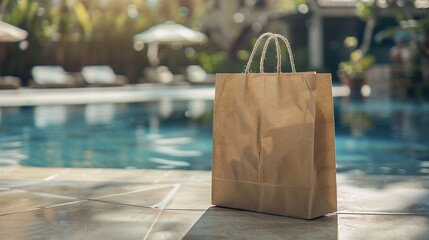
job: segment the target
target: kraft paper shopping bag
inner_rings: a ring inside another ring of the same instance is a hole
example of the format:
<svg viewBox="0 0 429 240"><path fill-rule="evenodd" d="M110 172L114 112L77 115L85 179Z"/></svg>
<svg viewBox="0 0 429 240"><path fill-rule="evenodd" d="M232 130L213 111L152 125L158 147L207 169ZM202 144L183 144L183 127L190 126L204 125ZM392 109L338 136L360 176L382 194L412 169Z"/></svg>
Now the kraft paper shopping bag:
<svg viewBox="0 0 429 240"><path fill-rule="evenodd" d="M244 73L236 74L217 74L214 113L213 146L212 200L214 205L307 219L311 219L336 211L336 176L332 88L331 75L312 72L296 73L293 56L288 40L279 34L265 33L257 40ZM275 43L277 52L277 73L264 73L263 67L267 46L272 39ZM249 73L249 69L259 44L265 37L269 38L264 45L260 65L260 73ZM284 42L288 48L292 73L281 73L281 56L279 42Z"/></svg>

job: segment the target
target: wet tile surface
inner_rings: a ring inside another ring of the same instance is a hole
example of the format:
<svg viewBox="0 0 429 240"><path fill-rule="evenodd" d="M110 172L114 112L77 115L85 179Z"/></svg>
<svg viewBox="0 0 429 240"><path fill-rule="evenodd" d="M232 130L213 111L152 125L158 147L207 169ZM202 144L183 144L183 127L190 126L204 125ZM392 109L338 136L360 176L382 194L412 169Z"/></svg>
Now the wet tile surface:
<svg viewBox="0 0 429 240"><path fill-rule="evenodd" d="M355 188L339 187L338 202L338 212L365 212L396 213L425 214L429 214L429 190L415 189L363 189Z"/></svg>
<svg viewBox="0 0 429 240"><path fill-rule="evenodd" d="M429 234L429 176L366 175L352 172L338 174L338 213L310 221L211 206L211 173L207 171L138 170L92 169L52 169L17 167L0 168L0 239L216 239L384 239L425 239Z"/></svg>
<svg viewBox="0 0 429 240"><path fill-rule="evenodd" d="M79 171L75 171L75 169L69 169L71 170L59 175L55 180L62 181L71 181L75 180L86 181L111 182L122 182L131 183L148 184L152 184L158 182L165 177L168 172L161 171L157 170L127 170L105 169L79 169Z"/></svg>
<svg viewBox="0 0 429 240"><path fill-rule="evenodd" d="M99 200L108 202L125 204L158 208L164 208L165 206L171 199L175 194L177 190L178 185L168 184L154 184L156 185L148 186L143 189L136 191L97 198Z"/></svg>
<svg viewBox="0 0 429 240"><path fill-rule="evenodd" d="M226 210L215 207L205 212L192 227L183 239L202 239L206 237L210 239L220 238L221 239L261 239L261 235L265 239L337 239L337 215L319 218L311 221L251 212L247 211Z"/></svg>
<svg viewBox="0 0 429 240"><path fill-rule="evenodd" d="M177 239L182 239L194 225L198 222L200 218L204 216L205 211L193 211L167 210L163 210L153 227L152 231L147 234L147 239L157 240L160 239L170 240ZM209 239L211 235L204 235L204 237L198 239Z"/></svg>
<svg viewBox="0 0 429 240"><path fill-rule="evenodd" d="M0 172L0 179L12 179L27 180L42 181L45 179L54 178L60 174L70 171L69 169L59 168L36 168L18 167L14 167L16 168L11 168L1 171Z"/></svg>
<svg viewBox="0 0 429 240"><path fill-rule="evenodd" d="M166 207L166 209L182 209L203 210L207 209L212 206L211 201L211 181L202 182L186 183L182 184L175 195L171 200L171 201ZM188 204L191 202L193 204Z"/></svg>
<svg viewBox="0 0 429 240"><path fill-rule="evenodd" d="M0 234L3 239L24 239L28 240L39 239L134 239L142 239L149 230L160 210L143 208L114 204L95 202L83 202L85 203L74 204L43 209L35 211L21 213L0 217Z"/></svg>
<svg viewBox="0 0 429 240"><path fill-rule="evenodd" d="M153 185L146 185L140 184L123 182L95 181L50 181L30 185L18 186L14 188L31 192L48 193L84 199L95 198L130 192L140 191L149 188L153 188Z"/></svg>
<svg viewBox="0 0 429 240"><path fill-rule="evenodd" d="M401 215L348 215L338 214L338 239L417 239L421 240L428 239L429 233L429 216Z"/></svg>
<svg viewBox="0 0 429 240"><path fill-rule="evenodd" d="M429 181L424 177L396 176L375 176L353 175L339 175L338 182L338 211L343 213L352 212L385 213L399 213L422 214L429 214L429 189L427 185Z"/></svg>
<svg viewBox="0 0 429 240"><path fill-rule="evenodd" d="M55 195L47 194L34 193L18 190L7 190L5 191L0 191L0 215L23 211L26 211L52 205L59 204L76 201L77 199Z"/></svg>

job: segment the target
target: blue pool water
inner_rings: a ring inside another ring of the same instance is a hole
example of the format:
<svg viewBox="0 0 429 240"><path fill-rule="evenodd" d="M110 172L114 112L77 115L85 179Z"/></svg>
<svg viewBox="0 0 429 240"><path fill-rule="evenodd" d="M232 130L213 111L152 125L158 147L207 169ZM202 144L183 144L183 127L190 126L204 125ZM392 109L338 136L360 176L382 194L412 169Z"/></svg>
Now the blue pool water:
<svg viewBox="0 0 429 240"><path fill-rule="evenodd" d="M183 101L164 100L143 103L99 104L58 106L16 107L0 108L0 165L19 164L28 166L47 167L135 168L180 169L202 169L207 170L211 168L211 154L212 116L213 102L201 100ZM336 144L338 171L359 171L371 174L380 174L429 175L429 104L408 102L376 102L368 100L354 102L344 98L335 98Z"/></svg>
<svg viewBox="0 0 429 240"><path fill-rule="evenodd" d="M82 167L105 168L169 168L192 169L210 169L211 153L212 101L180 101L162 100L157 102L118 104L100 104L65 106L46 106L11 108L1 108L0 139L0 162L9 159L19 160L22 165L45 167Z"/></svg>

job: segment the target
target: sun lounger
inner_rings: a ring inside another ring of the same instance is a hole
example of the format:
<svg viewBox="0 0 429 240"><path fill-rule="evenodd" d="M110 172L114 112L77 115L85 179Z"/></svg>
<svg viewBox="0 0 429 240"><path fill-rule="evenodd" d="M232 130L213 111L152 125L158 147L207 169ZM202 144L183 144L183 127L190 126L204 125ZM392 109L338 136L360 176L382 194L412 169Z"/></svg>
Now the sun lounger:
<svg viewBox="0 0 429 240"><path fill-rule="evenodd" d="M212 74L207 74L205 70L202 67L198 65L191 65L186 68L186 72L187 80L192 84L214 84L214 75Z"/></svg>
<svg viewBox="0 0 429 240"><path fill-rule="evenodd" d="M61 88L80 87L84 86L83 82L80 78L75 75L68 73L60 66L35 66L32 70L33 79L30 81L29 86L33 88Z"/></svg>
<svg viewBox="0 0 429 240"><path fill-rule="evenodd" d="M10 76L3 76L5 77L0 77L0 90L9 89L17 89L21 87L21 82L19 78Z"/></svg>
<svg viewBox="0 0 429 240"><path fill-rule="evenodd" d="M128 79L124 76L115 74L115 73L111 67L106 65L98 65L96 66L89 66L83 67L81 72L83 79L87 85L88 86L122 86L128 83Z"/></svg>
<svg viewBox="0 0 429 240"><path fill-rule="evenodd" d="M156 67L148 67L143 70L144 78L145 76L145 81L143 82L153 83L157 83L173 85L179 85L186 84L185 78L183 74L173 74L167 66L160 66Z"/></svg>
<svg viewBox="0 0 429 240"><path fill-rule="evenodd" d="M154 83L159 83L168 84L173 82L174 78L174 76L171 72L168 67L164 66L161 66L157 67L148 67L143 70L143 73L147 82Z"/></svg>

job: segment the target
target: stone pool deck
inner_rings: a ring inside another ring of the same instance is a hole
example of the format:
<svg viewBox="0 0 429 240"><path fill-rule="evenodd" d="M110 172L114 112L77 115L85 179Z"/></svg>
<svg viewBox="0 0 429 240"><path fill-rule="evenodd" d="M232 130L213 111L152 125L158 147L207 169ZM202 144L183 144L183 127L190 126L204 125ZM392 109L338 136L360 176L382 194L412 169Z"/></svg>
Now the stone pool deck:
<svg viewBox="0 0 429 240"><path fill-rule="evenodd" d="M80 104L101 103L105 102L110 103L123 103L152 101L167 98L172 98L178 100L191 100L195 99L202 100L213 100L215 91L214 85L179 85L149 84L133 84L117 87L98 87L76 88L62 88L42 89L22 88L14 90L1 90L0 97L0 107L34 106L41 105L73 105ZM332 90L335 97L344 96L348 96L349 92L348 88L343 86L333 86Z"/></svg>
<svg viewBox="0 0 429 240"><path fill-rule="evenodd" d="M151 170L33 168L18 166L0 167L0 239L141 239L385 239L429 239L429 176L369 175L354 171L341 171L338 175L338 212L333 214L310 221L237 210L215 207L210 204L210 183L211 173L206 171Z"/></svg>

